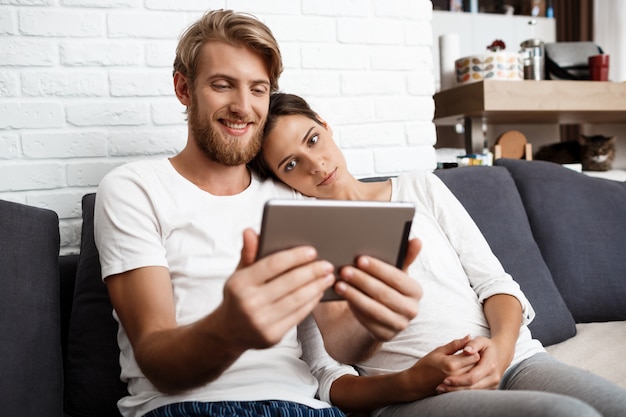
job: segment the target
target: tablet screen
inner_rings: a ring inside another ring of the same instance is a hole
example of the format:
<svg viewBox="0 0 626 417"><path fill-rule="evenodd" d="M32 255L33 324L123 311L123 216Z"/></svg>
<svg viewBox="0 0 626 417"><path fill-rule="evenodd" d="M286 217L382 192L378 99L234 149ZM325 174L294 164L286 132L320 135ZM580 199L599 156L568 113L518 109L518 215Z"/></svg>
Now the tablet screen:
<svg viewBox="0 0 626 417"><path fill-rule="evenodd" d="M257 258L285 249L301 245L311 245L316 248L320 259L324 259L335 265L335 275L344 265L353 265L358 256L367 255L380 259L390 264L401 267L406 253L406 246L415 209L411 203L368 201L312 200L271 200L266 203L264 210ZM341 298L331 289L324 295L324 300L332 300Z"/></svg>

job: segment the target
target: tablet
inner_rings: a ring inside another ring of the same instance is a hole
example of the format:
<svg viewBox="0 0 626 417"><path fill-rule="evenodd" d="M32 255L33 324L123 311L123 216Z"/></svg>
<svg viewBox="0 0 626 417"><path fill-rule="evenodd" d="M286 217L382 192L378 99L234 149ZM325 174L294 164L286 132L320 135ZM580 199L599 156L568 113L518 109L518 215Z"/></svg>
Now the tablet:
<svg viewBox="0 0 626 417"><path fill-rule="evenodd" d="M324 259L335 265L335 274L339 279L338 270L345 265L354 265L356 258L361 255L368 255L382 260L390 264L401 267L405 257L409 234L415 209L413 204L396 202L325 200L271 200L266 203L264 209L257 258L285 249L301 245L312 245L317 249L319 259ZM323 301L336 300L341 298L331 287L323 297Z"/></svg>

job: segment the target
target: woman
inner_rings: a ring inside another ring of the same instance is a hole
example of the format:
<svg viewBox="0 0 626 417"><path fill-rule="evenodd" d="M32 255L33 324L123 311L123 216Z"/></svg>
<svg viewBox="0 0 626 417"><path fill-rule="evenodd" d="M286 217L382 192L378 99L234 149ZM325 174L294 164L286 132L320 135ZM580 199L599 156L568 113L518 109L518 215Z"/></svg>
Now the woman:
<svg viewBox="0 0 626 417"><path fill-rule="evenodd" d="M360 375L334 362L325 354L322 342L311 319L300 325L299 334L305 348L304 355L320 382L320 396L347 411L372 411L381 416L552 416L620 416L626 408L626 391L599 377L557 361L546 353L539 341L533 339L527 326L535 313L517 284L503 269L475 224L460 203L436 176L428 172L407 173L383 182L361 182L347 171L345 159L332 138L332 129L298 96L280 93L273 95L265 128L263 148L251 166L262 176L273 176L306 195L326 199L412 201L417 207L410 237L419 237L423 243L420 254L409 270L411 275L420 281L424 292L419 313L406 330L382 346L370 359L354 365Z"/></svg>

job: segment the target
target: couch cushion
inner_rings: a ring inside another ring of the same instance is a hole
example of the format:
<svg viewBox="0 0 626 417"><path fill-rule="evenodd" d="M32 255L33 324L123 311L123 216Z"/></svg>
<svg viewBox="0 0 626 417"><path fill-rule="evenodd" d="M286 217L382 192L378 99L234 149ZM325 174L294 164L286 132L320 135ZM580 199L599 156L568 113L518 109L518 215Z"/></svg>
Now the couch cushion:
<svg viewBox="0 0 626 417"><path fill-rule="evenodd" d="M74 286L76 274L76 269L78 261L78 254L69 254L67 255L59 256L60 288L61 318L61 327L62 349L64 356L64 362L66 357L67 339L72 304L74 292Z"/></svg>
<svg viewBox="0 0 626 417"><path fill-rule="evenodd" d="M586 176L550 162L539 161L503 160L496 162L508 169L514 178L525 206L533 233L558 288L577 322L622 320L626 318L626 183Z"/></svg>
<svg viewBox="0 0 626 417"><path fill-rule="evenodd" d="M0 334L2 338L0 345L0 415L32 417L47 416L62 417L62 369L58 261L60 241L58 216L53 211L0 200Z"/></svg>
<svg viewBox="0 0 626 417"><path fill-rule="evenodd" d="M126 394L126 385L120 381L119 349L117 343L117 323L112 316L112 309L107 290L101 279L99 256L94 241L93 215L95 194L90 194L83 197L83 220L80 253L78 263L73 303L68 333L64 408L68 416L111 417L120 415L116 405L117 401Z"/></svg>
<svg viewBox="0 0 626 417"><path fill-rule="evenodd" d="M514 182L507 170L500 167L462 167L435 172L462 203L476 223L505 269L518 283L535 310L536 316L529 326L533 336L541 341L545 346L563 341L575 335L575 323L552 279L550 272L533 237L521 199Z"/></svg>
<svg viewBox="0 0 626 417"><path fill-rule="evenodd" d="M576 337L548 347L547 351L557 359L567 364L578 367L603 377L625 389L626 389L626 361L624 361L624 346L626 346L626 321L582 323L576 324L577 332Z"/></svg>

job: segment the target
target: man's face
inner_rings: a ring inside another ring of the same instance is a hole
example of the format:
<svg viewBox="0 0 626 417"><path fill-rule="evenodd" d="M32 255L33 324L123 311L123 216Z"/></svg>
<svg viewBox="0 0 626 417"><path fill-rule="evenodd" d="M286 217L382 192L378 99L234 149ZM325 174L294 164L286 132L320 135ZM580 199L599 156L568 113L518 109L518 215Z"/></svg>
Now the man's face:
<svg viewBox="0 0 626 417"><path fill-rule="evenodd" d="M221 42L210 42L204 45L195 85L191 93L191 102L188 109L189 127L197 145L210 159L228 166L247 164L261 149L263 127L268 113L270 88L269 75L262 59L250 50L231 46Z"/></svg>

